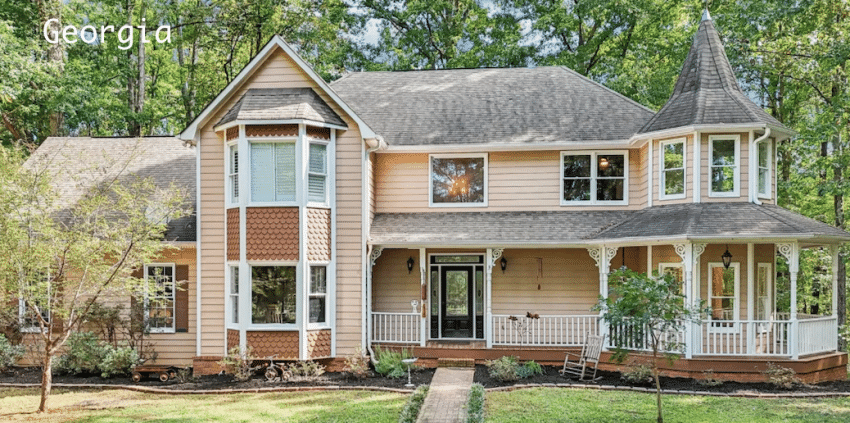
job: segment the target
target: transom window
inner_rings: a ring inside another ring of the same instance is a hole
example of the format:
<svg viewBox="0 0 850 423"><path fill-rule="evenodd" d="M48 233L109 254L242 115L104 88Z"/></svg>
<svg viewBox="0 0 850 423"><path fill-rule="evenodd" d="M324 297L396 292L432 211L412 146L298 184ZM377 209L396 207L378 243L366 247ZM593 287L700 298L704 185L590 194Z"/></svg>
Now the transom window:
<svg viewBox="0 0 850 423"><path fill-rule="evenodd" d="M562 204L626 204L628 184L626 177L628 170L628 152L589 152L587 153L562 153Z"/></svg>
<svg viewBox="0 0 850 423"><path fill-rule="evenodd" d="M291 202L296 200L296 158L294 142L285 142L263 143L255 142L251 144L251 202Z"/></svg>
<svg viewBox="0 0 850 423"><path fill-rule="evenodd" d="M252 266L251 270L252 274L251 282L252 300L252 324L292 324L296 322L296 266Z"/></svg>
<svg viewBox="0 0 850 423"><path fill-rule="evenodd" d="M757 144L758 156L758 196L770 198L770 185L771 147L769 141L763 141Z"/></svg>
<svg viewBox="0 0 850 423"><path fill-rule="evenodd" d="M310 268L310 285L309 308L309 323L326 323L326 305L327 283L327 268L323 266L314 266Z"/></svg>
<svg viewBox="0 0 850 423"><path fill-rule="evenodd" d="M173 264L151 264L145 266L145 284L146 288L145 309L145 313L147 325L151 332L174 332L175 328L175 268Z"/></svg>
<svg viewBox="0 0 850 423"><path fill-rule="evenodd" d="M435 206L486 206L487 200L486 190L487 186L487 155L461 156L431 155L430 160L430 205Z"/></svg>
<svg viewBox="0 0 850 423"><path fill-rule="evenodd" d="M713 331L736 331L734 321L738 319L740 312L738 304L739 284L739 263L733 262L727 270L721 263L709 263L708 267L710 280L709 301L710 313L712 322L711 327Z"/></svg>
<svg viewBox="0 0 850 423"><path fill-rule="evenodd" d="M310 202L323 203L327 202L326 188L327 170L327 146L324 144L311 143L309 152L308 185L308 199Z"/></svg>
<svg viewBox="0 0 850 423"><path fill-rule="evenodd" d="M710 196L722 197L739 196L739 137L735 136L710 136Z"/></svg>
<svg viewBox="0 0 850 423"><path fill-rule="evenodd" d="M670 199L685 198L685 176L686 149L684 139L680 139L665 142L661 142L660 147L661 154L660 181L661 194L660 199Z"/></svg>

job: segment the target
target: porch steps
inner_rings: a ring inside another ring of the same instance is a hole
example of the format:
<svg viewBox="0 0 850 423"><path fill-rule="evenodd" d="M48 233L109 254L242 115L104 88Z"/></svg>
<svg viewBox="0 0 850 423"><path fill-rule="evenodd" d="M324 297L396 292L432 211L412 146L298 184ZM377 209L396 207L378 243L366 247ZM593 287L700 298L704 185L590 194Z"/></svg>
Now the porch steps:
<svg viewBox="0 0 850 423"><path fill-rule="evenodd" d="M475 368L475 360L470 358L438 358L437 363L437 367L454 368Z"/></svg>

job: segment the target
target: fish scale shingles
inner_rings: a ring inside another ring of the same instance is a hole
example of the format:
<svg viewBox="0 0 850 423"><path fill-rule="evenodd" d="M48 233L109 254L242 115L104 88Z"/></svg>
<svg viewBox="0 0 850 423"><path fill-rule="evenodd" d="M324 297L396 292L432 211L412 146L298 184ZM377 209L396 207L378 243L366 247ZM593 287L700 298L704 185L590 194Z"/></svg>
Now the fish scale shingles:
<svg viewBox="0 0 850 423"><path fill-rule="evenodd" d="M246 260L299 260L299 213L297 208L291 207L254 207L246 209Z"/></svg>

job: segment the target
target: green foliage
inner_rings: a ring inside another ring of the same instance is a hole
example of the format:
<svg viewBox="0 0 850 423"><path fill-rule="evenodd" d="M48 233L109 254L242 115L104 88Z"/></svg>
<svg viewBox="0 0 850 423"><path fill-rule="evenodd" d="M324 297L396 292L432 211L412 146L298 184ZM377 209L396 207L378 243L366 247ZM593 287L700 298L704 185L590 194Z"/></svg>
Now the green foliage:
<svg viewBox="0 0 850 423"><path fill-rule="evenodd" d="M128 346L115 348L107 344L108 351L103 361L98 366L101 372L101 377L106 378L116 375L128 375L139 362L139 355L136 350Z"/></svg>
<svg viewBox="0 0 850 423"><path fill-rule="evenodd" d="M325 373L325 366L322 365L316 362L307 360L308 361L300 361L290 364L288 368L294 378L297 378L301 380L314 380Z"/></svg>
<svg viewBox="0 0 850 423"><path fill-rule="evenodd" d="M238 381L242 382L250 380L253 376L255 372L263 366L252 366L253 362L257 359L253 354L252 348L249 345L244 352L238 346L230 349L225 357L217 363L224 368L226 373L230 374Z"/></svg>
<svg viewBox="0 0 850 423"><path fill-rule="evenodd" d="M352 377L361 380L367 378L371 373L369 362L369 358L364 353L361 346L358 346L353 353L345 358L345 364L343 370L348 373Z"/></svg>
<svg viewBox="0 0 850 423"><path fill-rule="evenodd" d="M505 382L509 382L530 377L536 374L543 374L543 370L541 366L532 360L522 364L519 363L517 357L511 356L503 356L494 360L488 360L486 364L488 371L490 377L498 381Z"/></svg>
<svg viewBox="0 0 850 423"><path fill-rule="evenodd" d="M521 379L527 378L535 375L539 375L543 374L543 370L541 365L531 360L517 367L517 376Z"/></svg>
<svg viewBox="0 0 850 423"><path fill-rule="evenodd" d="M407 376L408 366L401 361L412 357L409 351L405 349L398 351L390 349L377 347L375 351L377 363L375 367L376 372L388 378L401 378ZM411 364L411 369L416 369L415 365Z"/></svg>
<svg viewBox="0 0 850 423"><path fill-rule="evenodd" d="M796 372L790 368L783 367L774 363L767 363L768 368L764 372L768 382L769 383L779 388L788 390L793 388L802 384L802 381L796 376Z"/></svg>
<svg viewBox="0 0 850 423"><path fill-rule="evenodd" d="M68 339L67 346L67 352L59 358L56 364L57 371L61 373L80 374L98 374L100 369L99 365L106 359L110 349L92 332L77 332L71 334Z"/></svg>
<svg viewBox="0 0 850 423"><path fill-rule="evenodd" d="M416 422L421 408L427 395L429 388L427 385L422 385L417 388L410 396L404 406L399 416L398 423L412 423Z"/></svg>
<svg viewBox="0 0 850 423"><path fill-rule="evenodd" d="M650 366L643 364L629 366L621 370L622 378L626 381L637 384L645 384L653 382L653 371Z"/></svg>
<svg viewBox="0 0 850 423"><path fill-rule="evenodd" d="M474 383L471 388L469 393L469 397L467 405L467 414L466 423L484 423L485 399L485 391L483 385L478 383Z"/></svg>
<svg viewBox="0 0 850 423"><path fill-rule="evenodd" d="M4 371L8 368L16 364L19 359L23 357L25 351L23 347L19 345L14 345L9 342L3 334L0 334L0 371Z"/></svg>

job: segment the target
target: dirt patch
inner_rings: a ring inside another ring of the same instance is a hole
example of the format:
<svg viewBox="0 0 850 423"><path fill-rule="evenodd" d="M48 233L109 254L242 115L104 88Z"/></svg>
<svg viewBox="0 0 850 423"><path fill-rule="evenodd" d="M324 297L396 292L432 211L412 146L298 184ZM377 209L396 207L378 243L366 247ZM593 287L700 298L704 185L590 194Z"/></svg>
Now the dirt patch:
<svg viewBox="0 0 850 423"><path fill-rule="evenodd" d="M329 372L309 381L285 382L267 382L265 378L259 375L250 380L243 382L235 381L231 375L209 375L191 379L185 382L173 380L164 383L154 378L147 378L137 383L133 383L129 376L124 377L102 378L96 375L53 375L53 382L59 384L80 384L137 385L178 390L214 390L237 389L252 389L274 387L312 387L335 386L358 386L381 387L403 389L408 377L393 379L375 375L364 379L357 379L350 377L347 373ZM39 384L41 380L41 371L37 368L14 368L10 371L0 373L0 383L18 383ZM412 382L416 385L429 385L436 369L418 369L411 372Z"/></svg>
<svg viewBox="0 0 850 423"><path fill-rule="evenodd" d="M782 389L768 383L751 383L725 382L716 386L709 386L701 381L685 378L679 378L661 377L661 389L670 390L705 392L714 392L728 394L743 392L776 393L817 393L850 392L850 381L837 381L806 385L800 385L790 390ZM515 385L534 384L563 384L567 383L582 384L655 388L652 383L640 384L630 383L622 378L619 372L598 371L597 375L601 379L594 381L580 381L561 376L558 371L561 367L542 366L544 373L513 382L500 382L490 377L486 365L476 365L474 382L482 384L486 388L502 387Z"/></svg>

